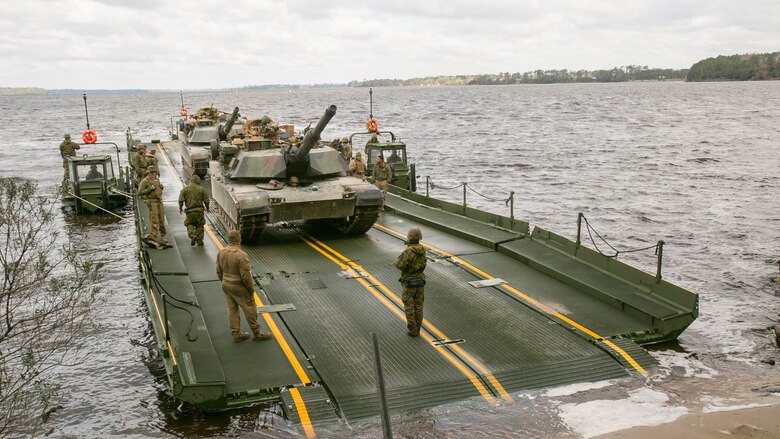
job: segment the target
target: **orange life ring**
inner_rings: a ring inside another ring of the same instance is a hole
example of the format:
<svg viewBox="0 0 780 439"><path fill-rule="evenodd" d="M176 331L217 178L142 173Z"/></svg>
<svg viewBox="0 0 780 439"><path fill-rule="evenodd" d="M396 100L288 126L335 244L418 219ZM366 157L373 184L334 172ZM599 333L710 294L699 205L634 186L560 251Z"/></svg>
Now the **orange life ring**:
<svg viewBox="0 0 780 439"><path fill-rule="evenodd" d="M372 118L366 122L366 127L368 131L369 132L374 133L378 132L378 124L376 120Z"/></svg>
<svg viewBox="0 0 780 439"><path fill-rule="evenodd" d="M182 107L179 112L181 116L186 117L188 115L188 111L186 107Z"/></svg>
<svg viewBox="0 0 780 439"><path fill-rule="evenodd" d="M90 129L88 130L83 131L82 136L83 141L87 144L92 144L96 143L97 139L97 136L95 131Z"/></svg>

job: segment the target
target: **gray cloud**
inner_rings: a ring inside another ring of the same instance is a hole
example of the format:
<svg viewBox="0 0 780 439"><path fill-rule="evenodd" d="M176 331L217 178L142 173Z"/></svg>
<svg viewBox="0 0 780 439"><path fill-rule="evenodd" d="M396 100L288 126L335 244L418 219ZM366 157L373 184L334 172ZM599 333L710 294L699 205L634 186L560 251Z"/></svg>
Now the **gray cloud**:
<svg viewBox="0 0 780 439"><path fill-rule="evenodd" d="M202 1L30 0L23 2L0 2L0 58L5 68L0 71L0 86L37 86L50 88L217 88L255 84L344 82L361 79L526 71L539 68L598 69L630 64L684 68L703 58L723 54L780 51L780 2L759 0L746 5L728 1L578 1L556 0L544 1L462 0L398 1L387 4L350 0L325 2L268 0Z"/></svg>

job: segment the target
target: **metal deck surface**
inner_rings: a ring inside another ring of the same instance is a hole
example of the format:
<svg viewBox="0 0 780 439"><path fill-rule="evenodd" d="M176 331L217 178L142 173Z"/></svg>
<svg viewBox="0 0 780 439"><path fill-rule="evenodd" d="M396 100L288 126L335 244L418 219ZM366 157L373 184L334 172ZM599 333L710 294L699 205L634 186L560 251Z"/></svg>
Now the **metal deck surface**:
<svg viewBox="0 0 780 439"><path fill-rule="evenodd" d="M188 280L179 290L196 298L200 306L194 319L180 309L169 313L169 319L179 332L193 323L194 331L208 338L219 358L192 359L195 372L217 378L222 372L229 393L250 392L265 388L283 388L315 383L323 387L301 387L299 399L312 401L325 416L333 402L347 420L378 415L370 332L379 335L390 412L400 412L475 397L492 404L501 399L511 401L514 393L528 389L626 376L628 371L639 370L618 353L630 351L644 367L653 362L640 346L622 341L619 349L601 342L559 317L551 316L550 308L580 326L605 336L641 331L647 326L623 314L615 313L612 307L500 252L491 242L515 242L522 234L486 229L474 241L446 231L462 228L455 220L445 228L429 226L435 221L452 221L446 217L417 221L389 212L382 213L376 226L363 236L341 237L308 229L301 224L269 226L259 243L241 246L249 254L253 272L262 288L256 289L263 304L292 304L296 309L263 315L274 322L299 363L307 370L303 380L277 342L233 343L227 321L225 300L215 273L215 256L222 242L214 219L209 217L212 234L203 248L191 247L176 204L182 171L177 154L167 154L171 162L160 161L169 238L174 240L180 259L159 257L174 250L149 251L158 279L169 282ZM422 229L425 244L429 245L424 325L419 338L407 336L397 270L391 265L404 247L402 236L412 224ZM503 279L504 284L479 288L468 283L492 277ZM259 319L265 329L268 322Z"/></svg>

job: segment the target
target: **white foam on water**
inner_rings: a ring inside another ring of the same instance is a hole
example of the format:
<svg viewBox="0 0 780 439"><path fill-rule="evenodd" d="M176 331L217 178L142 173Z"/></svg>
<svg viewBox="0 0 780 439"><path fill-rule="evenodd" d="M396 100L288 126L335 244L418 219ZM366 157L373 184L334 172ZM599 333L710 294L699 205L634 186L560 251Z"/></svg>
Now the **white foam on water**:
<svg viewBox="0 0 780 439"><path fill-rule="evenodd" d="M679 368L683 369L683 377L690 377L711 379L718 375L718 371L704 364L699 360L692 357L688 354L670 350L664 351L651 351L652 356L658 361L659 365L658 369L653 374L652 379L656 381L664 379L670 376L673 368Z"/></svg>
<svg viewBox="0 0 780 439"><path fill-rule="evenodd" d="M563 422L572 430L585 438L589 438L604 434L637 426L647 426L658 425L671 422L688 413L688 409L684 407L667 405L669 398L666 393L648 388L642 388L630 392L629 398L620 400L596 400L578 404L574 403L560 404L559 409L559 415Z"/></svg>
<svg viewBox="0 0 780 439"><path fill-rule="evenodd" d="M571 384L549 389L544 392L541 396L552 397L557 397L573 395L577 393L592 390L599 389L610 386L616 383L616 380L605 380L603 381L577 383Z"/></svg>

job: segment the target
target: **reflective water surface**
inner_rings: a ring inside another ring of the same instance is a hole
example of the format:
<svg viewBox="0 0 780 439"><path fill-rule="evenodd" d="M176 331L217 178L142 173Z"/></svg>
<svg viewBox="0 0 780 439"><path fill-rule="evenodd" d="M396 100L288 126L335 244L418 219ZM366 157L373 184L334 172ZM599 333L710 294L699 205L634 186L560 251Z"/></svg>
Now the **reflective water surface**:
<svg viewBox="0 0 780 439"><path fill-rule="evenodd" d="M589 401L622 401L630 407L642 396L638 411L655 412L672 407L694 412L708 406L747 404L768 399L766 388L780 385L779 355L768 327L778 321L779 285L770 283L780 256L780 141L780 82L690 84L677 82L471 87L375 88L374 114L383 129L391 130L408 144L424 192L426 175L441 189L466 182L478 192L468 192L468 204L506 215L509 209L500 199L515 191L515 216L572 238L576 235L577 212L583 212L598 231L618 249L642 247L665 240L663 275L669 280L700 294L701 317L675 343L652 348L662 367L648 380L636 378L565 389L548 389L513 395L517 402L493 407L477 399L393 417L396 437L588 437L619 415L616 411L594 412L581 423L574 414ZM106 262L106 304L95 310L102 327L84 343L92 353L80 366L59 371L66 399L49 422L53 437L97 437L113 435L128 437L287 437L301 435L279 415L279 406L259 407L221 414L206 414L178 404L169 393L153 339L139 283L132 214L125 209L123 218L61 216L55 226L75 230L75 238L88 243L90 257ZM58 146L66 130L76 137L86 128L82 95L0 96L0 109L7 119L0 129L0 176L21 175L37 180L46 189L60 182L61 168ZM195 92L184 95L190 110L210 104L227 111L238 105L245 116L264 115L302 127L319 117L329 103L337 104L338 112L323 136L328 139L363 130L369 112L367 90L346 88L255 92ZM124 133L128 126L139 140L165 139L180 102L178 93L89 95L90 123L101 140L124 144ZM379 421L374 419L350 425L317 430L320 437L378 437ZM655 255L647 252L621 255L621 259L655 273ZM431 189L434 196L461 201L462 190ZM647 390L663 397L647 402Z"/></svg>

